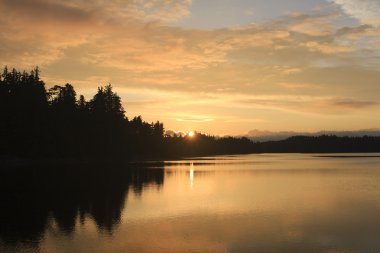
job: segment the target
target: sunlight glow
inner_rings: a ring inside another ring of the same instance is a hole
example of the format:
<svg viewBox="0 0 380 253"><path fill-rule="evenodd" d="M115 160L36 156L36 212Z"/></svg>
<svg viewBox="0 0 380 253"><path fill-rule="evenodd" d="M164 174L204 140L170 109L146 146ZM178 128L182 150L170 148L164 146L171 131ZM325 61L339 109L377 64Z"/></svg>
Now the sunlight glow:
<svg viewBox="0 0 380 253"><path fill-rule="evenodd" d="M195 134L194 131L190 131L188 134L189 137L194 137Z"/></svg>

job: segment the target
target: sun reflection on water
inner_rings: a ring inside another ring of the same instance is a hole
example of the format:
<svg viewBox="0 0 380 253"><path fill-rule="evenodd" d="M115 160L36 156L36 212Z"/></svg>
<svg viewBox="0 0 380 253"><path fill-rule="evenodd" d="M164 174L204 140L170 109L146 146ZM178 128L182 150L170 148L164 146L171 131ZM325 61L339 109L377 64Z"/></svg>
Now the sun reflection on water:
<svg viewBox="0 0 380 253"><path fill-rule="evenodd" d="M194 165L192 161L190 164L189 176L190 184L190 189L194 188L193 187L194 181Z"/></svg>

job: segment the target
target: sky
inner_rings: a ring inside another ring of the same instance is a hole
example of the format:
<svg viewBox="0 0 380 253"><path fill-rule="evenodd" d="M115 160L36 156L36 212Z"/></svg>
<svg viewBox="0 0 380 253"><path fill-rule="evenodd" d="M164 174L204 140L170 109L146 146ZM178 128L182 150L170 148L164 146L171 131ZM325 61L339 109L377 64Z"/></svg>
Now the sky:
<svg viewBox="0 0 380 253"><path fill-rule="evenodd" d="M296 131L309 132L325 130L336 131L345 131L380 128L380 1L374 0L148 0L0 0L0 65L29 70L38 65L41 70L41 75L47 86L73 84L78 94L82 94L90 100L99 86L111 83L122 100L128 118L140 115L148 122L161 120L167 130L186 132L192 130L218 135L241 135L255 129L270 131Z"/></svg>

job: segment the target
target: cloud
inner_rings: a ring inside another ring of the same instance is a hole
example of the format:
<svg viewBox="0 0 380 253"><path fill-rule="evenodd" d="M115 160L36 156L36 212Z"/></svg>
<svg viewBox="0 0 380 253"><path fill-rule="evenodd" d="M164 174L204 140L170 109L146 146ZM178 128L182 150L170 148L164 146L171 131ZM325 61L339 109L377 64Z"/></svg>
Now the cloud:
<svg viewBox="0 0 380 253"><path fill-rule="evenodd" d="M353 98L336 98L329 98L317 99L310 104L310 110L317 113L338 114L345 114L359 111L366 111L371 108L377 108L379 104L377 103L379 102L371 101L360 100Z"/></svg>
<svg viewBox="0 0 380 253"><path fill-rule="evenodd" d="M311 83L300 83L284 82L280 82L278 85L287 89L292 90L309 89L320 89L321 87L321 86Z"/></svg>
<svg viewBox="0 0 380 253"><path fill-rule="evenodd" d="M88 10L79 6L71 5L61 1L37 0L30 1L26 0L1 0L0 2L1 6L9 13L5 17L15 19L11 21L18 22L18 20L14 18L25 19L33 19L37 18L41 21L47 21L79 23L87 20L92 18L92 15L94 15L94 10Z"/></svg>
<svg viewBox="0 0 380 253"><path fill-rule="evenodd" d="M144 48L150 48L153 43L149 43L150 38L146 37L150 30L158 32L161 22L179 19L187 15L191 0L127 0L123 1L115 0L106 1L72 0L65 1L51 0L0 0L0 7L3 13L0 17L0 27L2 31L0 38L1 43L0 52L4 61L11 65L22 67L30 67L31 63L44 66L63 58L67 48L86 46L89 51L86 55L80 56L86 64L107 60L106 54L116 58L120 58L119 52L112 54L115 47L123 47L131 45L133 50L134 45L141 45L134 51L137 55ZM96 42L101 44L95 47ZM153 25L156 29L150 29ZM120 64L115 60L114 64Z"/></svg>
<svg viewBox="0 0 380 253"><path fill-rule="evenodd" d="M364 111L370 108L378 107L380 103L373 101L365 101L352 98L326 97L310 96L277 95L279 96L271 95L273 96L254 96L248 97L234 101L240 104L260 108L268 108L281 111L289 111L301 113L330 114L348 114L357 111Z"/></svg>
<svg viewBox="0 0 380 253"><path fill-rule="evenodd" d="M175 120L182 122L193 122L200 123L213 121L215 119L210 118L196 117L193 117L189 118L178 118Z"/></svg>
<svg viewBox="0 0 380 253"><path fill-rule="evenodd" d="M295 67L293 68L285 67L282 72L285 75L291 75L296 74L302 72L302 69L300 68Z"/></svg>
<svg viewBox="0 0 380 253"><path fill-rule="evenodd" d="M330 13L315 15L308 15L300 13L294 13L289 16L289 31L305 34L311 36L326 36L330 35L334 28L331 21L337 18L339 14L335 13Z"/></svg>
<svg viewBox="0 0 380 253"><path fill-rule="evenodd" d="M311 51L312 52L320 52L324 54L330 54L345 53L349 52L353 50L350 46L340 45L335 45L331 43L320 43L313 41L309 41L311 42L301 43L300 42L300 46L304 47Z"/></svg>
<svg viewBox="0 0 380 253"><path fill-rule="evenodd" d="M373 113L378 106L374 101L378 101L379 88L380 30L373 22L356 26L340 25L341 19L337 12L294 13L265 22L217 29L193 29L173 26L173 21L184 18L190 14L191 1L187 0L31 0L0 0L1 15L0 20L0 48L1 64L26 69L37 65L41 67L44 78L49 85L69 82L88 97L92 96L97 86L111 82L125 103L128 116L141 114L151 120L169 121L169 128L180 129L179 125L203 125L217 129L234 123L243 130L252 124L257 124L271 128L285 122L285 118L295 114L291 121L298 122L298 117L308 117L304 124L317 125L330 115L351 115L364 114L368 124L376 126ZM343 7L347 1L334 1Z"/></svg>
<svg viewBox="0 0 380 253"><path fill-rule="evenodd" d="M64 1L54 0L1 0L0 4L14 14L23 14L27 18L50 19L60 22L64 21L75 22L81 22L90 19L96 19L102 22L112 21L114 20L126 22L131 18L135 19L168 21L180 19L189 14L189 8L191 4L192 0L110 0L106 1L98 0L68 0Z"/></svg>
<svg viewBox="0 0 380 253"><path fill-rule="evenodd" d="M378 26L380 25L380 17L378 11L380 8L380 2L377 0L328 0L330 1L341 6L344 11L349 15L357 19L364 24L368 24Z"/></svg>
<svg viewBox="0 0 380 253"><path fill-rule="evenodd" d="M370 101L363 101L351 99L341 99L337 98L339 99L335 99L328 101L330 105L336 106L341 108L354 109L361 109L376 106L378 105L378 102Z"/></svg>
<svg viewBox="0 0 380 253"><path fill-rule="evenodd" d="M22 62L28 65L34 60L34 65L47 65L64 58L67 49L75 47L83 48L77 56L77 60L84 64L139 72L193 69L204 69L229 62L232 56L247 50L257 55L265 53L274 55L291 50L297 50L300 54L305 50L315 53L328 54L346 53L353 49L334 40L329 18L333 18L332 14L320 15L291 15L281 20L260 25L250 25L233 28L206 30L186 29L166 26L164 22L185 17L189 12L190 0L128 0L124 1L114 0L106 1L70 0L65 2L54 0L37 0L33 1L19 0L0 0L0 4L7 14L0 17L0 25L4 32L0 36L6 61L12 63ZM322 31L312 31L309 27L318 27Z"/></svg>
<svg viewBox="0 0 380 253"><path fill-rule="evenodd" d="M146 18L150 19L157 19L165 21L171 21L180 19L189 15L190 13L189 8L192 2L192 0L142 0L134 2L141 2L140 9L142 9L143 14L142 16L145 20Z"/></svg>

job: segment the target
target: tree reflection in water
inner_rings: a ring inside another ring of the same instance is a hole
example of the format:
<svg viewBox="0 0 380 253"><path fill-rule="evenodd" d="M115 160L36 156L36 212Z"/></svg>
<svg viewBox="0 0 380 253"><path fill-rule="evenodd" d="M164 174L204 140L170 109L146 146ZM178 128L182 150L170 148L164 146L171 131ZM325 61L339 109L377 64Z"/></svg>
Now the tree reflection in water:
<svg viewBox="0 0 380 253"><path fill-rule="evenodd" d="M74 231L77 218L83 223L86 216L92 218L99 230L111 233L115 227L120 221L125 201L130 189L137 195L141 195L145 186L155 185L160 188L164 181L164 169L150 169L135 166L134 168L107 167L55 168L37 168L27 167L20 169L0 170L0 241L7 245L27 244L31 247L37 247L51 221L54 220L60 233L70 235Z"/></svg>

